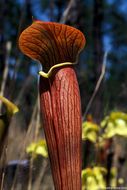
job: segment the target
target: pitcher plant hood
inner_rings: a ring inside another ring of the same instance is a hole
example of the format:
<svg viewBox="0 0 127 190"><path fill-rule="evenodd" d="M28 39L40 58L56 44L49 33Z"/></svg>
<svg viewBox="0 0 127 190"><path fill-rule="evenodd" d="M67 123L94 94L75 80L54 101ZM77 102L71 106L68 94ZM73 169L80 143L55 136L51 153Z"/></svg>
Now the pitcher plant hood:
<svg viewBox="0 0 127 190"><path fill-rule="evenodd" d="M40 81L39 85L40 97L40 105L41 109L43 126L45 133L49 154L52 172L55 188L57 190L81 190L81 122L81 107L79 89L77 80L73 64L77 63L78 56L80 52L83 48L85 44L85 38L82 32L75 28L66 25L53 22L49 22L35 21L26 29L22 32L19 38L19 47L24 54L31 58L40 62L43 67L43 71L40 71Z"/></svg>
<svg viewBox="0 0 127 190"><path fill-rule="evenodd" d="M19 39L19 46L22 52L29 57L40 62L43 66L44 71L45 71L49 70L52 66L57 64L67 62L71 62L73 63L77 61L77 58L80 52L83 48L85 43L85 39L83 34L79 30L67 25L57 23L53 22L48 22L35 21L33 24L23 31Z"/></svg>

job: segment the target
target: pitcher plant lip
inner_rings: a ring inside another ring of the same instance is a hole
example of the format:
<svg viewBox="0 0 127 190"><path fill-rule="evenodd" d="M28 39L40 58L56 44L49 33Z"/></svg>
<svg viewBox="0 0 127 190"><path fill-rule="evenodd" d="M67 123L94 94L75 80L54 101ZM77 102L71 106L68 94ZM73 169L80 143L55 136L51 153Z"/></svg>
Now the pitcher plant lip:
<svg viewBox="0 0 127 190"><path fill-rule="evenodd" d="M51 22L34 21L31 25L22 32L19 38L19 47L22 52L29 57L40 62L43 66L43 71L44 73L48 73L52 66L57 65L55 64L61 64L57 67L62 66L61 62L62 63L68 62L73 64L77 62L78 56L81 51L84 47L86 41L84 36L82 32L79 30L73 27L63 24L52 22Z"/></svg>
<svg viewBox="0 0 127 190"><path fill-rule="evenodd" d="M40 98L40 106L43 120L43 126L47 142L50 160L53 179L56 190L81 190L81 122L81 109L80 96L78 84L76 76L73 65L77 63L78 56L85 44L85 38L82 32L77 29L67 25L53 22L34 21L31 26L30 26L22 32L19 38L19 47L22 52L29 57L40 62L43 67L43 71L38 72L41 75L39 84Z"/></svg>
<svg viewBox="0 0 127 190"><path fill-rule="evenodd" d="M43 72L44 71L39 71L39 75L40 75L45 78L47 78L51 77L53 71L57 68L68 66L72 65L77 64L77 62L73 63L69 62L64 62L66 63L60 63L55 65L51 67L47 73Z"/></svg>

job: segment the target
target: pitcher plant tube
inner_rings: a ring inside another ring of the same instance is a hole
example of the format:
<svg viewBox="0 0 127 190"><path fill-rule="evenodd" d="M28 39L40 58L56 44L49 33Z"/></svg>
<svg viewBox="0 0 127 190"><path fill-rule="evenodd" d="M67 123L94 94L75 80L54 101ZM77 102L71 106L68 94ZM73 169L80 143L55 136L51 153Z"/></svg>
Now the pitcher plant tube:
<svg viewBox="0 0 127 190"><path fill-rule="evenodd" d="M19 38L19 47L22 52L29 57L40 62L43 67L43 71L39 71L40 77L39 87L40 95L40 104L42 116L42 120L46 138L50 160L52 173L55 187L56 190L81 190L81 109L79 89L77 80L74 68L74 64L77 62L78 56L80 52L83 48L85 44L85 38L82 32L77 29L70 26L53 22L49 22L35 21L32 25L25 29L21 34Z"/></svg>

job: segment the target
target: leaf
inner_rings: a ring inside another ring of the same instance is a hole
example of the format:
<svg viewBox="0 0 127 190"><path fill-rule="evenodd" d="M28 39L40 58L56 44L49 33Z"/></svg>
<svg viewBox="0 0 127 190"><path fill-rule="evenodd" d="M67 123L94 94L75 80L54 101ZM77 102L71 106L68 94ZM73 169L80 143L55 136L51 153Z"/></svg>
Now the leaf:
<svg viewBox="0 0 127 190"><path fill-rule="evenodd" d="M7 112L8 115L11 116L19 111L18 107L10 101L4 97L2 96L0 96L0 100L1 100L3 104L5 104Z"/></svg>
<svg viewBox="0 0 127 190"><path fill-rule="evenodd" d="M99 130L99 126L94 123L90 122L85 122L83 123L82 136L83 141L84 140L88 140L94 143L96 142L97 138L97 134Z"/></svg>
<svg viewBox="0 0 127 190"><path fill-rule="evenodd" d="M45 140L41 140L36 143L31 143L26 149L26 151L28 154L32 154L34 156L40 155L46 158L48 157L48 153L47 149L46 142Z"/></svg>
<svg viewBox="0 0 127 190"><path fill-rule="evenodd" d="M98 188L99 188L96 180L95 177L91 176L90 175L87 179L86 184L88 190L92 190L90 189L94 190L98 190Z"/></svg>
<svg viewBox="0 0 127 190"><path fill-rule="evenodd" d="M109 119L109 116L106 116L101 122L101 126L102 128L105 127Z"/></svg>
<svg viewBox="0 0 127 190"><path fill-rule="evenodd" d="M10 120L13 114L17 113L19 110L17 106L7 99L5 97L1 96L0 95L0 99L5 106L6 110L5 113L0 115L0 141L2 138L4 133L7 129L9 125Z"/></svg>
<svg viewBox="0 0 127 190"><path fill-rule="evenodd" d="M91 168L87 168L83 170L82 171L82 190L86 190L85 189L89 190L93 189L91 190L105 189L106 187L106 182L104 178L104 176L107 172L106 168L102 167L96 167L98 166Z"/></svg>
<svg viewBox="0 0 127 190"><path fill-rule="evenodd" d="M14 114L19 111L18 107L10 101L4 97L2 96L0 96L0 99L5 106L6 110L5 113L0 115L0 156L1 156L3 149L6 137L7 137L9 125L12 117L13 115Z"/></svg>
<svg viewBox="0 0 127 190"><path fill-rule="evenodd" d="M115 120L121 118L123 120L127 121L127 114L123 112L111 112L110 117L111 120Z"/></svg>
<svg viewBox="0 0 127 190"><path fill-rule="evenodd" d="M91 168L87 168L83 170L82 171L82 177L83 179L88 177L88 176L92 175L92 169Z"/></svg>
<svg viewBox="0 0 127 190"><path fill-rule="evenodd" d="M122 112L112 112L110 115L105 118L104 119L101 123L101 127L104 128L103 138L111 138L115 136L116 135L120 136L127 137L127 114Z"/></svg>
<svg viewBox="0 0 127 190"><path fill-rule="evenodd" d="M103 135L104 138L109 138L113 137L116 133L116 131L114 129L114 124L111 122L110 121L107 125L106 130L105 128L105 133Z"/></svg>
<svg viewBox="0 0 127 190"><path fill-rule="evenodd" d="M97 139L97 133L94 131L89 132L87 135L88 136L83 139L87 139L92 142L95 143Z"/></svg>
<svg viewBox="0 0 127 190"><path fill-rule="evenodd" d="M117 186L117 168L113 167L111 168L110 177L110 186L114 188Z"/></svg>
<svg viewBox="0 0 127 190"><path fill-rule="evenodd" d="M3 120L2 116L0 116L0 141L1 141L4 134L5 128L9 126L6 126L4 119Z"/></svg>

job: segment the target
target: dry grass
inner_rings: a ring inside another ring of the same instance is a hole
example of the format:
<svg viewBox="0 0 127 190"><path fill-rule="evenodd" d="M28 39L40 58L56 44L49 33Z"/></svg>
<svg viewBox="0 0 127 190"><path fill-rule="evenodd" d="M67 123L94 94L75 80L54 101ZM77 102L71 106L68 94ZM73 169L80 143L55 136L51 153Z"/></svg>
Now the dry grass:
<svg viewBox="0 0 127 190"><path fill-rule="evenodd" d="M50 169L49 160L44 158L40 156L34 160L30 158L26 152L26 148L30 143L34 141L38 141L39 139L44 138L44 134L41 126L40 125L40 115L38 107L38 101L36 101L33 110L29 124L28 129L26 129L25 122L25 117L24 119L23 114L21 111L14 116L10 124L8 138L6 155L5 157L5 152L3 152L3 160L4 162L1 161L1 168L5 168L5 170L3 170L3 187L1 187L1 190L34 190L53 190L54 188Z"/></svg>

